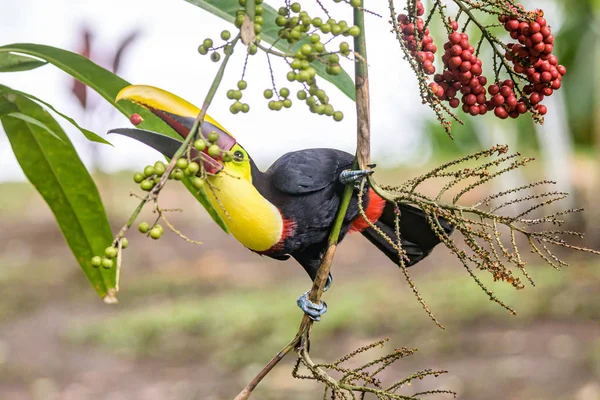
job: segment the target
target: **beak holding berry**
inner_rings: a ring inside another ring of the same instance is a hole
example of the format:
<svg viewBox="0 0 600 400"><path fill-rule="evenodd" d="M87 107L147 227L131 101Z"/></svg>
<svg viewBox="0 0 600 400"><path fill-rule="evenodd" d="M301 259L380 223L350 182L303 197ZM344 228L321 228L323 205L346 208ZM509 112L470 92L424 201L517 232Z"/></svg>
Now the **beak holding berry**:
<svg viewBox="0 0 600 400"><path fill-rule="evenodd" d="M195 121L201 110L190 103L164 90L150 86L132 85L124 88L119 92L115 100L119 101L126 100L144 107L158 117L173 129L184 139L188 136L192 129ZM193 158L200 157L205 169L210 174L216 174L224 169L224 162L231 159L230 153L237 143L235 139L226 129L206 114L202 125L201 134L194 144L192 151ZM172 158L182 142L169 136L159 134L138 129L125 128L127 129L113 129L108 133L117 133L137 139L157 150L167 157ZM136 126L144 122L140 114L133 114L129 120Z"/></svg>

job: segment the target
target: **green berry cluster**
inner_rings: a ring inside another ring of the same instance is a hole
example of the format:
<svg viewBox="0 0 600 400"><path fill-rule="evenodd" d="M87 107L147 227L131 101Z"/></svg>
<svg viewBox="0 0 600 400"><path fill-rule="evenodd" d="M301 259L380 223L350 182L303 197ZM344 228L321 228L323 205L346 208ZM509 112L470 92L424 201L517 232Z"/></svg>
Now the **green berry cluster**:
<svg viewBox="0 0 600 400"><path fill-rule="evenodd" d="M154 165L148 165L144 168L143 172L139 172L135 173L133 178L136 183L140 184L141 189L145 191L151 191L154 187L160 180L166 171L166 167L164 163L158 160Z"/></svg>
<svg viewBox="0 0 600 400"><path fill-rule="evenodd" d="M155 240L157 240L161 238L164 232L164 228L159 224L155 224L152 228L148 222L142 222L138 225L138 229L142 234L146 234L150 237Z"/></svg>
<svg viewBox="0 0 600 400"><path fill-rule="evenodd" d="M270 100L268 105L269 109L273 110L278 111L285 107L286 108L290 108L292 105L292 100L288 98L290 94L289 88L282 87L279 91L279 100L271 100L273 98L274 94L273 90L267 88L264 92L264 97Z"/></svg>
<svg viewBox="0 0 600 400"><path fill-rule="evenodd" d="M232 89L228 90L227 95L228 99L235 101L230 107L230 113L236 114L240 112L247 113L250 108L248 104L240 102L242 95L242 91L247 88L247 82L244 80L240 80L237 84L238 89Z"/></svg>
<svg viewBox="0 0 600 400"><path fill-rule="evenodd" d="M114 259L116 259L118 255L118 247L114 246L111 246L106 248L103 256L94 256L91 260L91 265L96 268L102 267L108 269L112 268L114 265ZM128 238L121 238L121 248L125 250L128 246Z"/></svg>

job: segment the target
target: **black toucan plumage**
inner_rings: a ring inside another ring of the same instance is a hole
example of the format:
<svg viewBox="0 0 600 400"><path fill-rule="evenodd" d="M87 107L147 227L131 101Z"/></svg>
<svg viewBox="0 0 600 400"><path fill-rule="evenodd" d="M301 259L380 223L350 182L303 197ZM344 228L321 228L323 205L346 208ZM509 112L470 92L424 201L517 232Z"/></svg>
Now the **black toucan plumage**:
<svg viewBox="0 0 600 400"><path fill-rule="evenodd" d="M221 125L208 117L202 131L205 136L214 131L219 135L218 146L232 155L233 161L224 163L220 157L210 157L203 152L202 159L207 170L212 173L208 178L212 190L206 191L209 198L231 232L242 244L254 252L280 260L294 257L314 280L327 246L329 236L345 187L340 177L347 176L355 156L339 150L322 148L301 150L285 154L271 165L265 172L260 171L246 152ZM199 111L196 107L169 93L148 86L129 86L121 91L117 100L129 100L145 106L159 116L184 137L188 134ZM440 241L431 228L423 211L410 205L399 204L401 244L407 256L406 265L411 266L425 258ZM396 264L400 262L397 250L360 216L357 189L352 197L340 234L341 241L349 231L359 232ZM368 220L395 241L395 205L384 200L366 185L363 195L363 207ZM118 129L112 131L133 137L172 157L181 142L167 136L135 129ZM301 297L298 304L315 319L325 311ZM452 234L453 228L444 218L437 218L447 234Z"/></svg>

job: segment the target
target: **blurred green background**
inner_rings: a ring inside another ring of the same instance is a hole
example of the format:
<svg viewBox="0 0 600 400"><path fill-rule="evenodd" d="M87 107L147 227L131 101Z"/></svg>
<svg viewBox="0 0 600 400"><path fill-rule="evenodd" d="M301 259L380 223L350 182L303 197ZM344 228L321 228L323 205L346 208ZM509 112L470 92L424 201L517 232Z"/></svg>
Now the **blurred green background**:
<svg viewBox="0 0 600 400"><path fill-rule="evenodd" d="M132 233L121 283L120 304L108 307L99 301L75 263L46 205L26 182L0 181L0 399L130 399L231 399L294 334L301 317L295 298L310 286L304 271L292 261L283 263L252 254L218 229L181 186L169 188L162 197L162 206L184 208L184 213L174 213L170 219L182 232L205 243L201 246L189 245L171 233L156 243ZM398 269L360 237L349 237L340 247L333 270L336 282L325 298L331 308L313 332L312 353L321 360L333 360L372 341L390 337L389 348L419 348L418 352L384 373L383 380L402 378L421 368L448 369L450 374L416 383L404 393L437 388L457 390L460 399L600 400L600 260L590 255L565 254L572 266L559 272L531 257L529 271L538 285L515 293L508 285L490 283L496 294L520 313L514 318L489 300L443 247L410 271L426 302L447 328L442 332L428 319ZM495 190L533 179L554 179L573 194L567 206L587 208L584 216L571 218L569 227L586 232L585 246L600 249L600 213L596 197L600 181L598 158L600 151L600 1L526 1L527 8L547 8L551 22L556 18L557 55L568 70L562 90L548 101L550 111L543 129L524 118L518 122L465 118L467 125L454 127L454 141L450 141L432 118L420 127L418 148L428 154L417 166L402 165L378 171L378 181L391 183L405 180L437 164L496 143L507 143L524 154L540 158L526 172L509 175ZM108 173L102 152L96 155L90 163L116 232L138 202L127 195L132 188L131 171ZM275 369L257 389L254 399L320 399L320 385L291 378L292 356Z"/></svg>

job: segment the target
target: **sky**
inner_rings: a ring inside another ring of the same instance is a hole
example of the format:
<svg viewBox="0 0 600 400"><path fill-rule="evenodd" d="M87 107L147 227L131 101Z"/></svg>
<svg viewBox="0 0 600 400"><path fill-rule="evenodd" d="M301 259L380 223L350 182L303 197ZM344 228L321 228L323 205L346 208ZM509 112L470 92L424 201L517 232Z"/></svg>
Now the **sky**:
<svg viewBox="0 0 600 400"><path fill-rule="evenodd" d="M217 38L222 29L232 30L232 25L182 0L104 0L100 2L88 0L1 0L0 5L0 30L1 44L30 42L77 50L82 24L89 24L95 33L93 46L101 52L100 57L112 54L119 39L138 28L143 33L124 60L121 75L131 83L157 86L177 94L197 105L201 105L219 65L197 54L197 46L207 37ZM227 128L248 151L260 167L265 168L285 152L311 147L332 147L354 152L356 127L354 103L325 82L322 86L326 89L335 108L344 112L345 119L338 124L329 118L312 114L297 100L291 109L278 112L269 111L262 93L271 83L265 55L251 57L247 72L248 89L244 93L244 100L250 104L251 113L234 115L229 112L230 101L225 96L227 89L234 88L242 73L245 52L239 47L228 68L221 88L208 113ZM367 15L368 52L370 73L373 160L381 165L394 165L400 162L419 162L428 159L427 147L418 134L427 118L431 117L429 109L421 104L414 75L404 60L386 17ZM105 106L94 115L84 116L70 93L70 76L50 64L32 71L0 74L0 83L32 94L52 104L58 109L73 117L85 127L103 135L108 129L131 126L125 117ZM115 147L99 146L103 170L140 169L160 158L157 153L126 138L109 138ZM0 181L24 179L12 152L6 136L0 135ZM90 158L90 147L83 138L66 123L62 123L86 163ZM278 86L287 86L294 95L298 88L286 80L287 69L283 61L274 59L274 69ZM331 4L329 11L339 19L351 20L351 8L346 5ZM346 63L345 67L353 77L352 63ZM312 7L307 10L317 16L319 9ZM269 3L278 7L278 1Z"/></svg>

